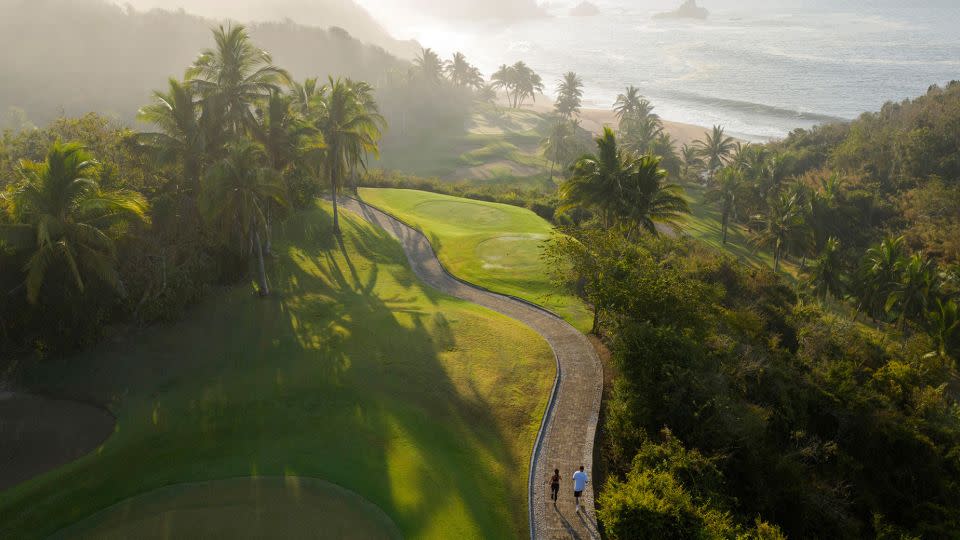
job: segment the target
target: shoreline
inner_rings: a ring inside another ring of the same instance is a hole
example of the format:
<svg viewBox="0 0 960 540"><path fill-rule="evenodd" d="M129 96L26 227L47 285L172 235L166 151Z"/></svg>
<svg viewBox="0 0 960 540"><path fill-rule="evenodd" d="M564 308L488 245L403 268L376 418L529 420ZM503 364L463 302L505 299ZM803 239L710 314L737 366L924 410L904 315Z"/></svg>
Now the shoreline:
<svg viewBox="0 0 960 540"><path fill-rule="evenodd" d="M678 151L685 144L690 144L697 139L701 139L713 129L710 127L673 121L660 117L665 131L674 139ZM596 135L600 135L605 126L616 128L618 122L613 109L583 108L579 115L582 127ZM548 96L540 95L536 102L523 105L521 109L528 110L538 113L549 113L553 111L553 103ZM498 105L507 106L506 101L502 98L498 101Z"/></svg>

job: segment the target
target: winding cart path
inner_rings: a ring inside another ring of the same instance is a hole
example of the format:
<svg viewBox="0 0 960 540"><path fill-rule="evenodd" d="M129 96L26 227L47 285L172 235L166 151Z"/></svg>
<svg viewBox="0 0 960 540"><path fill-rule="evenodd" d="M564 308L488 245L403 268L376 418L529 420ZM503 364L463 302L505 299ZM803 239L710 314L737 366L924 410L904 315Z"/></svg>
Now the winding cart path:
<svg viewBox="0 0 960 540"><path fill-rule="evenodd" d="M586 509L575 513L571 475L582 464L592 480L593 449L601 400L603 375L601 363L592 346L585 336L559 317L539 307L522 300L491 292L457 279L445 270L425 236L387 213L353 199L345 199L342 206L385 230L401 243L414 271L423 282L445 293L480 305L524 323L543 336L552 348L557 359L557 376L532 455L529 483L530 530L533 539L599 538L596 525L593 484L588 482L582 501ZM560 469L563 478L559 501L555 506L550 499L548 480L555 468Z"/></svg>

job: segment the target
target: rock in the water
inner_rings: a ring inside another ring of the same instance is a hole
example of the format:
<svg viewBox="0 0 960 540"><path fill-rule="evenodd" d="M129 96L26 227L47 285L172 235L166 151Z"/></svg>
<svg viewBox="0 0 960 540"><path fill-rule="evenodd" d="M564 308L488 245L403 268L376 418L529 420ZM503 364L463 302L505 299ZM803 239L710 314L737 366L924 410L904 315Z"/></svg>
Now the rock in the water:
<svg viewBox="0 0 960 540"><path fill-rule="evenodd" d="M570 15L575 16L587 17L588 16L595 16L600 14L600 9L594 4L585 0L570 10Z"/></svg>
<svg viewBox="0 0 960 540"><path fill-rule="evenodd" d="M670 12L662 13L653 16L656 18L676 18L699 19L706 19L709 15L709 11L706 9L697 5L696 0L686 0L678 9Z"/></svg>

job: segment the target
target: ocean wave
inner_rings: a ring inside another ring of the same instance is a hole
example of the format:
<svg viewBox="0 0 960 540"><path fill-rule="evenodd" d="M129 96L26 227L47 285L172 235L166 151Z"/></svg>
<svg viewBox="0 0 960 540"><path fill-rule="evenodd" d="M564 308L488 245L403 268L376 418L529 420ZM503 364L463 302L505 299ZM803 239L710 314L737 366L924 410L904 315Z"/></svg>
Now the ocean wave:
<svg viewBox="0 0 960 540"><path fill-rule="evenodd" d="M714 97L691 92L677 91L670 91L663 94L665 98L700 105L706 108L718 108L744 114L748 114L800 121L804 123L823 123L846 122L850 119L826 114L804 111L764 104L725 98Z"/></svg>

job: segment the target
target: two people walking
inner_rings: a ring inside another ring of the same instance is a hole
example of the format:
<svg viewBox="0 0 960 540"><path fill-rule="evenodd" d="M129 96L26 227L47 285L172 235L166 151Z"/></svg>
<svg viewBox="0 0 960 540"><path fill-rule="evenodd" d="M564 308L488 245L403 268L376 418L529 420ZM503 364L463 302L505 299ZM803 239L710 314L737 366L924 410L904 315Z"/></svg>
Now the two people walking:
<svg viewBox="0 0 960 540"><path fill-rule="evenodd" d="M580 499L587 483L588 477L584 470L584 466L581 465L578 470L573 473L572 477L574 485L574 496L576 504L576 511L580 512ZM561 479L559 469L555 469L553 476L550 478L551 496L551 500L556 504L559 494Z"/></svg>

